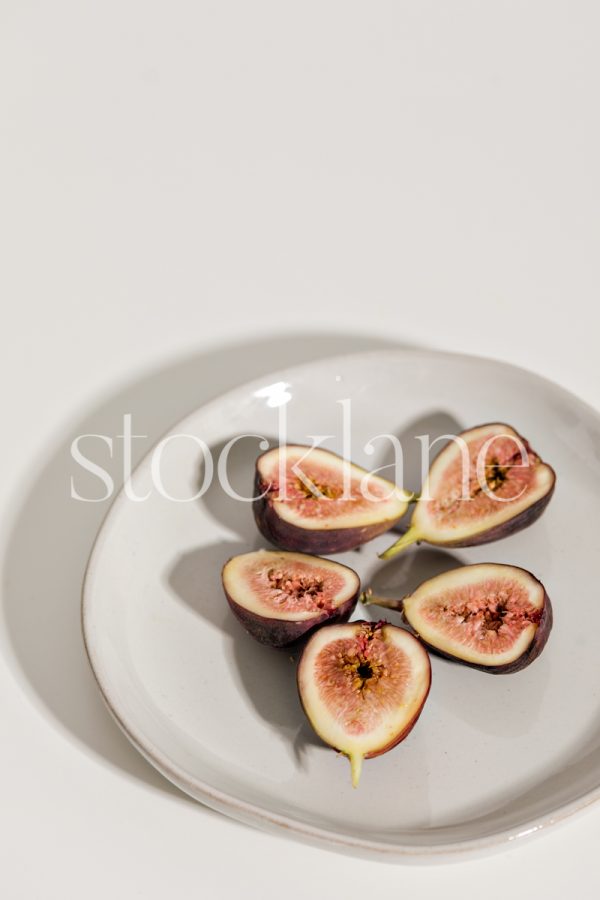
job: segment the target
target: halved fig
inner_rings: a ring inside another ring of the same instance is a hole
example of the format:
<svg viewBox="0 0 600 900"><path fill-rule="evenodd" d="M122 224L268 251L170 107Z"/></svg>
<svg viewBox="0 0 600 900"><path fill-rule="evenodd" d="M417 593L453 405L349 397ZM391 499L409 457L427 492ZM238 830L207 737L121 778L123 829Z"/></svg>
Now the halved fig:
<svg viewBox="0 0 600 900"><path fill-rule="evenodd" d="M459 435L446 446L433 462L420 497L416 503L410 526L406 533L379 557L389 559L409 545L421 541L440 546L464 547L487 543L513 534L536 521L545 509L553 493L556 479L554 470L541 460L525 439L507 424L495 423L476 427Z"/></svg>
<svg viewBox="0 0 600 900"><path fill-rule="evenodd" d="M258 550L233 557L225 565L222 572L223 587L232 611L248 632L259 642L275 647L286 647L296 643L314 629L328 621L346 621L354 609L360 592L359 576L350 568L336 562L304 554L278 551Z"/></svg>
<svg viewBox="0 0 600 900"><path fill-rule="evenodd" d="M488 563L463 566L432 578L421 584L414 593L400 600L377 598L366 592L364 602L402 611L405 620L427 646L438 654L490 673L505 674L521 670L539 656L547 642L553 623L552 605L543 584L528 571L515 566Z"/></svg>
<svg viewBox="0 0 600 900"><path fill-rule="evenodd" d="M329 625L315 633L309 640L302 654L297 671L298 690L303 708L313 728L323 741L349 758L353 787L358 785L363 759L379 756L391 749L406 737L418 719L430 689L431 669L428 655L419 641L407 631L384 622L374 623L360 621L341 625Z"/></svg>
<svg viewBox="0 0 600 900"><path fill-rule="evenodd" d="M412 496L392 483L357 466L330 451L298 445L285 445L274 448L259 456L256 465L254 511L257 525L262 534L275 545L284 549L326 554L351 550L393 527L403 515Z"/></svg>

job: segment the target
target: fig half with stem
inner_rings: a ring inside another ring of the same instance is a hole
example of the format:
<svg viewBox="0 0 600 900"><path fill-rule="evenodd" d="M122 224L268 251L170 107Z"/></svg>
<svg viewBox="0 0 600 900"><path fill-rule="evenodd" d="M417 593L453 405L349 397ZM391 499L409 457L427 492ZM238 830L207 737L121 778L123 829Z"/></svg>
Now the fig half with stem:
<svg viewBox="0 0 600 900"><path fill-rule="evenodd" d="M363 602L402 611L405 620L427 646L438 654L490 673L505 674L521 670L538 657L546 645L553 623L552 605L543 584L527 570L510 565L486 563L459 567L423 582L412 594L400 600L374 597L369 590L363 596Z"/></svg>
<svg viewBox="0 0 600 900"><path fill-rule="evenodd" d="M415 507L410 526L403 536L379 556L385 559L391 558L412 543L421 541L440 546L464 547L487 543L513 534L536 521L545 509L553 493L556 479L554 470L542 460L523 437L510 426L501 422L476 427L454 437L434 461Z"/></svg>
<svg viewBox="0 0 600 900"><path fill-rule="evenodd" d="M310 632L326 622L346 621L354 610L360 591L360 578L351 568L336 562L304 554L278 551L258 550L233 557L225 565L222 572L222 582L226 596L232 611L248 632L259 642L275 647L288 647L298 642Z"/></svg>
<svg viewBox="0 0 600 900"><path fill-rule="evenodd" d="M403 515L412 496L392 483L355 465L330 451L298 445L285 445L271 449L260 456L256 464L254 514L258 528L269 541L283 549L325 554L351 550L393 527Z"/></svg>
<svg viewBox="0 0 600 900"><path fill-rule="evenodd" d="M351 767L352 786L358 786L363 759L379 756L391 749L406 737L418 719L430 689L431 669L428 655L419 641L407 631L384 622L374 623L359 621L340 625L328 625L311 636L302 653L297 672L298 689L303 708L314 730L324 742L348 757Z"/></svg>

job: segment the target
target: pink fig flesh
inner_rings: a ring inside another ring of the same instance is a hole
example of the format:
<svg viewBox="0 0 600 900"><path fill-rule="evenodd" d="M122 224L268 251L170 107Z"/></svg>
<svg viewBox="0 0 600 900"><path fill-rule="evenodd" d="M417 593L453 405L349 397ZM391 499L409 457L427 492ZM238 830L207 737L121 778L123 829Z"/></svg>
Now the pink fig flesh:
<svg viewBox="0 0 600 900"><path fill-rule="evenodd" d="M353 464L329 451L297 445L286 445L267 451L258 458L256 466L254 513L258 528L269 541L283 549L320 554L327 554L351 550L393 527L406 511L411 496L392 483Z"/></svg>
<svg viewBox="0 0 600 900"><path fill-rule="evenodd" d="M315 633L309 640L301 656L297 674L298 689L303 708L314 730L325 743L347 756L350 761L353 787L358 785L363 759L376 757L393 748L407 736L417 721L429 692L431 680L431 669L428 655L419 641L407 631L384 622L376 624L360 621L347 624L326 626Z"/></svg>
<svg viewBox="0 0 600 900"><path fill-rule="evenodd" d="M543 584L528 571L514 566L487 563L459 567L422 583L414 593L398 601L375 598L366 593L366 602L402 610L405 620L428 647L438 654L493 674L506 674L522 670L538 657L546 645L553 623L552 605Z"/></svg>
<svg viewBox="0 0 600 900"><path fill-rule="evenodd" d="M259 642L275 647L288 647L294 645L325 622L346 621L354 609L360 592L360 579L354 570L336 562L304 554L279 551L258 550L234 557L225 564L222 574L223 587L230 606L234 614L248 632Z"/></svg>
<svg viewBox="0 0 600 900"><path fill-rule="evenodd" d="M434 461L413 514L410 526L406 533L382 554L381 558L391 558L411 543L423 541L439 546L462 547L478 545L506 537L521 530L536 521L545 509L554 491L556 477L553 469L542 460L525 439L508 424L495 423L476 427L464 432L446 446Z"/></svg>

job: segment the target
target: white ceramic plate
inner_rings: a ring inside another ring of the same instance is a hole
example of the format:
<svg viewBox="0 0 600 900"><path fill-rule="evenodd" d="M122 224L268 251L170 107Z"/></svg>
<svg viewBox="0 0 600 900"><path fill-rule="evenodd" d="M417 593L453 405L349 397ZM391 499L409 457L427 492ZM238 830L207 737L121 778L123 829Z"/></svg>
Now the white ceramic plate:
<svg viewBox="0 0 600 900"><path fill-rule="evenodd" d="M597 638L600 628L596 570L600 530L600 415L563 390L528 372L497 362L434 352L391 351L337 358L292 369L239 388L192 414L171 432L202 437L216 458L228 439L247 432L273 437L283 408L287 414L289 441L306 442L315 434L334 434L325 446L342 450L342 400L351 399L352 459L372 469L390 453L383 439L371 457L362 449L367 440L385 431L400 436L405 453L406 487L419 487L417 434L439 435L492 420L511 422L557 470L557 490L544 516L528 530L495 544L448 553L421 545L385 565L375 555L390 542L389 534L357 552L339 556L380 592L401 595L425 578L460 562L498 561L526 567L543 580L553 600L556 622L545 652L531 667L515 675L493 676L434 658L432 690L421 719L406 741L384 756L365 763L360 789L351 789L348 762L318 742L304 719L295 692L295 665L287 654L262 647L245 634L228 610L219 580L222 563L233 554L266 545L255 530L250 504L231 500L215 480L202 498L192 502L169 502L153 487L151 455L136 470L131 485L144 502L135 502L122 493L112 507L93 550L84 588L83 618L86 646L99 686L113 714L133 743L166 777L195 798L238 819L360 855L400 860L441 859L503 845L542 829L593 802L600 794L600 709ZM165 444L159 467L166 492L183 499L196 493L203 472L200 445L192 439L179 437ZM227 471L237 492L250 494L257 439L247 439L234 446Z"/></svg>

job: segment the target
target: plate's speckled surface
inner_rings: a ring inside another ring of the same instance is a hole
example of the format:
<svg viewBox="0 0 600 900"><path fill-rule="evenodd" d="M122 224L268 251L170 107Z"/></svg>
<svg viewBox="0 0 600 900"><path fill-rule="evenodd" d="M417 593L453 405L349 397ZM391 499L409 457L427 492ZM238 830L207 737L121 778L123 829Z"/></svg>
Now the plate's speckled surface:
<svg viewBox="0 0 600 900"><path fill-rule="evenodd" d="M282 407L286 410L289 440L306 443L308 434L336 434L325 446L341 450L342 406L338 401L351 398L352 459L370 469L387 461L389 440L381 438L370 457L363 449L366 441L383 432L399 436L405 452L406 487L419 487L418 434L440 435L491 420L510 422L557 471L557 488L547 512L530 529L496 544L449 553L422 545L384 565L375 554L389 543L389 534L355 552L338 556L381 592L403 594L425 578L460 562L497 561L527 567L546 584L554 604L555 626L545 652L532 667L511 676L492 676L434 658L431 694L420 720L407 740L385 756L365 763L361 787L352 791L347 761L320 744L305 722L295 692L295 667L288 655L261 647L245 634L229 612L220 584L220 567L232 554L265 545L254 526L250 504L233 500L214 482L200 500L172 503L154 489L150 455L133 475L134 491L149 498L138 503L121 494L110 511L92 553L84 590L83 619L86 645L98 682L111 710L132 741L159 770L192 796L237 818L359 854L399 860L442 859L494 847L535 832L594 801L600 793L600 685L595 637L600 631L600 605L596 600L592 568L597 558L600 530L600 416L567 392L528 372L494 361L434 352L388 351L313 363L243 386L192 414L172 431L202 437L217 459L222 447L235 435L251 433L274 437ZM196 493L203 475L200 445L181 436L166 443L159 466L166 491L181 498ZM249 495L258 439L247 438L232 447L228 470L234 489Z"/></svg>

